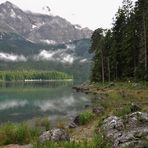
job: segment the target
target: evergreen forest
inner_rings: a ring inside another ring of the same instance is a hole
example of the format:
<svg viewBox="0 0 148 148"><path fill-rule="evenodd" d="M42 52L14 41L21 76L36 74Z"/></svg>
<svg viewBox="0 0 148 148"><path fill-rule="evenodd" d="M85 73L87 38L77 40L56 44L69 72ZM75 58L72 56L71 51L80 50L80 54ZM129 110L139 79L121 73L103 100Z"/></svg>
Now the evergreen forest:
<svg viewBox="0 0 148 148"><path fill-rule="evenodd" d="M141 81L148 81L148 0L138 0L134 5L131 0L123 0L122 7L119 8L113 20L113 24L111 29L105 29L99 28L95 30L91 38L91 45L90 52L95 56L93 56L91 80L93 82L98 82L102 81L103 83L106 81L128 80Z"/></svg>

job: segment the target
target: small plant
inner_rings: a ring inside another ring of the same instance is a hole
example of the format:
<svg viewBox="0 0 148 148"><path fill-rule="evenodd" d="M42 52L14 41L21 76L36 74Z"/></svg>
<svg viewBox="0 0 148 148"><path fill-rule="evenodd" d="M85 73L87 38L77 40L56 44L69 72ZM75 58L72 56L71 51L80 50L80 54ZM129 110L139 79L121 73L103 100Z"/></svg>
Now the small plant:
<svg viewBox="0 0 148 148"><path fill-rule="evenodd" d="M131 113L131 106L129 105L127 105L115 111L114 114L117 116L122 117L130 113Z"/></svg>
<svg viewBox="0 0 148 148"><path fill-rule="evenodd" d="M30 142L31 136L31 131L28 127L28 126L24 124L21 124L17 126L16 129L16 142L20 144L25 144Z"/></svg>
<svg viewBox="0 0 148 148"><path fill-rule="evenodd" d="M50 122L48 118L43 118L41 121L41 126L45 127L46 132L47 131L50 130Z"/></svg>
<svg viewBox="0 0 148 148"><path fill-rule="evenodd" d="M112 145L110 141L106 139L105 138L102 134L95 134L92 144L92 147L95 148L112 148Z"/></svg>
<svg viewBox="0 0 148 148"><path fill-rule="evenodd" d="M79 117L79 121L81 125L83 125L87 123L93 119L95 115L91 112L90 111L86 111L81 113L80 113Z"/></svg>
<svg viewBox="0 0 148 148"><path fill-rule="evenodd" d="M39 128L44 127L46 131L50 130L50 122L48 118L36 118L35 121L35 126L37 127L41 127Z"/></svg>
<svg viewBox="0 0 148 148"><path fill-rule="evenodd" d="M57 122L56 127L58 128L65 129L65 125L67 125L64 123L66 122L61 119L60 118Z"/></svg>

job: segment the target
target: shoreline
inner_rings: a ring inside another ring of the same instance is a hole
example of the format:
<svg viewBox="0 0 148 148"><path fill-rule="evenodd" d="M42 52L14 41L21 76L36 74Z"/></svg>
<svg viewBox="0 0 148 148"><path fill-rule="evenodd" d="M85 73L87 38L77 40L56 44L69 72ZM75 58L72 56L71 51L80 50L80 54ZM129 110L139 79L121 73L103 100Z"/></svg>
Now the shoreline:
<svg viewBox="0 0 148 148"><path fill-rule="evenodd" d="M10 81L0 80L0 84L2 82L10 83L13 82L11 83L15 82L13 83L22 82L72 82L75 80L71 79L65 79L61 80L63 79L58 80L54 79L56 80L49 80L35 79L27 79L25 80L14 80Z"/></svg>
<svg viewBox="0 0 148 148"><path fill-rule="evenodd" d="M147 101L148 91L148 82L145 86L139 83L135 84L136 83L130 83L124 82L122 83L109 83L105 85L97 84L86 85L86 84L81 85L72 87L78 92L82 92L83 93L92 95L92 103L90 106L86 106L87 104L82 105L86 107L83 112L78 114L75 118L70 125L64 125L64 121L60 121L57 127L63 130L69 134L70 140L66 144L73 145L77 145L78 143L84 146L87 140L88 147L96 144L96 146L101 146L109 148L114 147L116 148L128 145L130 148L130 144L135 144L135 138L129 137L131 135L134 137L138 134L142 126L141 137L137 137L136 142L139 144L145 144L144 138L146 138L147 134L147 129L148 107ZM83 116L84 121L86 120L85 124L80 124ZM57 146L56 141L50 141L53 145ZM52 131L53 129L43 132L48 134L48 131ZM62 142L58 145L62 147ZM90 118L89 114L94 115ZM132 123L136 118L136 122ZM45 126L46 126L46 120L44 122ZM95 139L95 135L97 135L97 139ZM120 140L124 142L120 144ZM142 141L144 143L139 143ZM113 134L117 133L117 135ZM110 134L112 135L110 138Z"/></svg>

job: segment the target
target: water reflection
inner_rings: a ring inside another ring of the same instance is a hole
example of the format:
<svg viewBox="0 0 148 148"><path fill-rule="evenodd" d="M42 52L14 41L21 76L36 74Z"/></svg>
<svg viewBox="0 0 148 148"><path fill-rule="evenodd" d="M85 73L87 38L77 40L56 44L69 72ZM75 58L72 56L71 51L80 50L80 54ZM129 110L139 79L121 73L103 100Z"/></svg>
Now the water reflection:
<svg viewBox="0 0 148 148"><path fill-rule="evenodd" d="M23 100L25 101L12 100L9 100L5 101L0 101L0 110L4 110L12 108L21 107L25 106L28 102L29 101Z"/></svg>
<svg viewBox="0 0 148 148"><path fill-rule="evenodd" d="M50 82L46 83L8 83L4 84L4 83L0 85L0 122L5 122L9 121L18 122L29 120L36 117L49 116L49 118L53 119L54 118L60 118L64 116L70 116L84 109L84 105L90 103L89 99L83 94L79 94L75 93L71 90L72 84L73 83L67 82L54 82L48 83Z"/></svg>

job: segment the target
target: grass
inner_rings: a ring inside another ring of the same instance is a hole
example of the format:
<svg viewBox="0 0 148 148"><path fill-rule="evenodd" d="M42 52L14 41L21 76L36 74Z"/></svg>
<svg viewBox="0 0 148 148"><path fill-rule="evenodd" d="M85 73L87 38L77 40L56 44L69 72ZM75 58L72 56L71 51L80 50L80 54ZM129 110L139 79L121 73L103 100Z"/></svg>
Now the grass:
<svg viewBox="0 0 148 148"><path fill-rule="evenodd" d="M80 125L83 125L88 123L96 116L90 111L85 111L79 114L79 119Z"/></svg>
<svg viewBox="0 0 148 148"><path fill-rule="evenodd" d="M91 141L86 140L88 139L84 139L83 141L79 141L63 142L54 142L50 141L45 143L42 145L35 144L34 143L33 148L112 148L112 147L111 143L104 138L104 135L103 137L100 133L99 135L94 135L93 140Z"/></svg>
<svg viewBox="0 0 148 148"><path fill-rule="evenodd" d="M65 129L66 126L66 122L64 120L60 119L58 119L56 125L56 127L61 129Z"/></svg>
<svg viewBox="0 0 148 148"><path fill-rule="evenodd" d="M41 134L41 130L39 129L49 130L50 128L50 123L48 119L47 118L41 119L37 119L35 123L35 128L33 129L29 128L27 125L23 124L15 124L9 123L0 126L0 145L13 144L25 144L32 143L33 147L36 148L109 148L113 147L109 140L105 138L103 133L101 130L101 128L103 120L109 116L114 115L121 117L122 117L132 112L133 112L132 106L131 104L133 103L139 105L142 110L143 111L148 112L148 106L147 102L148 90L147 92L148 87L148 83L146 83L140 82L135 84L130 82L125 83L119 82L121 83L115 83L112 87L108 84L96 84L90 87L92 92L97 92L96 96L94 97L93 98L92 102L93 102L92 106L97 107L99 106L104 108L104 111L96 117L89 109L89 111L85 111L79 114L79 118L80 124L81 125L80 129L89 130L88 128L92 127L92 123L96 120L96 123L94 127L94 134L91 129L92 134L92 138L80 139L81 135L84 135L83 130L79 130L78 133L76 131L75 133L79 134L79 136L77 135L78 139L76 138L69 142L54 142L50 141L41 145L39 145L38 140L39 135ZM57 123L57 127L60 128L65 128L65 122L61 120L60 119ZM102 94L106 94L102 98ZM73 132L70 129L69 132Z"/></svg>
<svg viewBox="0 0 148 148"><path fill-rule="evenodd" d="M48 118L36 118L35 121L35 127L40 127L38 128L43 127L46 131L50 130L51 126L50 127L50 122Z"/></svg>
<svg viewBox="0 0 148 148"><path fill-rule="evenodd" d="M16 124L8 123L4 125L1 125L0 128L0 145L15 144L27 144L31 143L32 140L37 136L38 136L38 130L35 130L30 128L25 124Z"/></svg>

